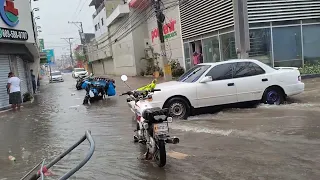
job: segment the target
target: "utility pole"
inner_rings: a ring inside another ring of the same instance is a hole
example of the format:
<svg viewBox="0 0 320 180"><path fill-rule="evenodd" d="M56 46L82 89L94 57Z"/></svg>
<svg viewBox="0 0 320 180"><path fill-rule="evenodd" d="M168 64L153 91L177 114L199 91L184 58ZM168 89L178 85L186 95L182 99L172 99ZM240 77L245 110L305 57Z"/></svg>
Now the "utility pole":
<svg viewBox="0 0 320 180"><path fill-rule="evenodd" d="M161 0L152 0L155 10L156 13L157 23L159 33L160 45L161 53L160 57L163 63L164 69L163 67L164 73L164 77L166 81L168 81L172 80L172 76L171 67L168 61L166 53L165 41L163 31L163 24L165 20L165 16L162 11L161 8Z"/></svg>
<svg viewBox="0 0 320 180"><path fill-rule="evenodd" d="M71 21L73 22L68 21L69 24L73 24L77 26L79 29L79 33L82 46L83 52L85 57L85 61L88 61L88 56L86 46L87 48L86 43L85 36L83 28L83 26L82 22L75 22Z"/></svg>
<svg viewBox="0 0 320 180"><path fill-rule="evenodd" d="M66 40L68 42L70 50L70 56L72 64L73 67L74 65L73 54L72 56L73 52L72 54L72 42L70 41L74 38L60 38Z"/></svg>

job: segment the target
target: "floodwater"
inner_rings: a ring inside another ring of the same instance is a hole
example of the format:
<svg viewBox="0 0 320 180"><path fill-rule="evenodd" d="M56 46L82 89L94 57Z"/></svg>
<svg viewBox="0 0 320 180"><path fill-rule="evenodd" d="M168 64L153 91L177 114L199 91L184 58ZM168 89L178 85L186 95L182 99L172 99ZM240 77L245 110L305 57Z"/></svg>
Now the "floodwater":
<svg viewBox="0 0 320 180"><path fill-rule="evenodd" d="M238 180L246 179L271 180L279 179L298 180L318 180L320 175L320 79L306 80L307 85L306 92L290 99L286 105L276 106L261 105L256 108L228 109L212 114L207 114L190 117L188 121L176 121L171 126L171 134L180 137L180 145L167 145L168 163L165 168L159 168L152 162L144 161L139 158L144 152L143 147L132 143L134 124L132 120L132 114L127 105L124 97L111 97L106 100L87 106L83 106L82 102L85 92L75 90L75 80L69 75L64 75L66 82L49 84L46 80L42 82L41 91L36 97L34 103L25 105L20 112L0 112L0 180L10 180L19 179L36 164L44 159L48 162L79 140L86 130L90 130L96 143L96 150L91 160L78 172L71 179L90 179L103 180L107 179L124 180L206 180L214 179L221 180L233 179ZM89 145L87 142L81 145L52 168L53 175L46 179L57 179L82 160L88 151ZM134 89L147 83L150 79L129 78L129 83ZM128 89L117 77L116 80L118 94ZM9 154L17 158L13 163L8 158Z"/></svg>

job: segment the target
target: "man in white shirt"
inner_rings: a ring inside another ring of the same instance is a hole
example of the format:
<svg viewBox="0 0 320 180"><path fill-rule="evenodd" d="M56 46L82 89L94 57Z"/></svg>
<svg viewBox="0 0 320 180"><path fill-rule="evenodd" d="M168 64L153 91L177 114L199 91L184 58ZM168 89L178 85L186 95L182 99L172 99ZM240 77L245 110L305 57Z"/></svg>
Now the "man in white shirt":
<svg viewBox="0 0 320 180"><path fill-rule="evenodd" d="M20 89L21 80L17 77L16 78L13 72L11 72L8 74L8 78L9 77L7 86L10 91L9 94L9 103L10 103L13 110L17 109L20 110L20 108L22 101Z"/></svg>

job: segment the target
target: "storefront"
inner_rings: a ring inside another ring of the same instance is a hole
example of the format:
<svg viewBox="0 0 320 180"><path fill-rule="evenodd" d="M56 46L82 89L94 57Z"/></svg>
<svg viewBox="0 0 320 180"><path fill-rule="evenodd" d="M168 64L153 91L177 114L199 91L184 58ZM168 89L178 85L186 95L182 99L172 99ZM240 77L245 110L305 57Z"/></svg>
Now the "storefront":
<svg viewBox="0 0 320 180"><path fill-rule="evenodd" d="M261 0L246 0L247 4L249 32L250 51L247 53L249 58L256 59L271 66L288 66L301 67L305 64L320 63L320 52L318 48L320 45L320 10L320 1L307 0L303 1L289 1L281 0L276 2ZM203 62L216 62L230 59L237 58L234 24L234 8L232 0L221 0L206 3L206 4L194 1L181 6L180 8L182 28L182 37L184 44L184 53L187 69L194 65L192 60L195 50L203 55ZM208 9L204 7L216 7Z"/></svg>
<svg viewBox="0 0 320 180"><path fill-rule="evenodd" d="M0 0L0 69L0 109L8 107L8 96L6 88L7 83L8 79L8 74L10 71L15 73L21 80L21 93L22 95L27 92L31 92L31 85L30 64L34 63L36 59L40 59L38 49L36 45L34 29L32 17L30 7L29 1L21 0L12 1L6 0ZM39 63L35 68L41 65Z"/></svg>

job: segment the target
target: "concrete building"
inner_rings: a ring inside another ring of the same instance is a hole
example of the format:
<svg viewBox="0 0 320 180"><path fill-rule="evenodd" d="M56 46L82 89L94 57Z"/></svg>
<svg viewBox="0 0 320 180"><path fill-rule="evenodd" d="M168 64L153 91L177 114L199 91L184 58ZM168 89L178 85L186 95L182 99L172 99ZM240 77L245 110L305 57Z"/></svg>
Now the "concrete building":
<svg viewBox="0 0 320 180"><path fill-rule="evenodd" d="M320 63L320 53L318 49L320 42L320 1L308 0L268 0L214 0L205 2L186 0L180 1L180 6L174 5L177 1L163 0L166 19L164 30L166 41L167 55L169 59L177 59L187 69L194 66L193 59L194 52L202 53L203 62L216 62L240 57L257 59L271 66L291 66L300 67L306 64ZM98 18L94 18L94 22L97 27L96 32L96 51L100 60L94 63L98 73L138 75L146 65L140 60L151 45L156 53L160 53L158 33L155 18L152 14L151 1L141 0L116 1L105 0L100 6L101 11ZM101 22L103 18L105 23ZM143 21L147 23L139 23Z"/></svg>
<svg viewBox="0 0 320 180"><path fill-rule="evenodd" d="M95 42L92 41L89 52L89 58L92 62L92 67L95 74L113 74L117 75L126 74L130 76L140 75L141 71L146 71L146 63L143 59L150 54L150 49L153 49L154 54L160 54L160 46L157 27L154 10L151 6L149 1L141 0L129 1L125 2L121 0L117 1L106 1L98 1L100 4L94 4L98 2L93 0L90 5L95 6L96 10L93 16L93 20L96 32ZM164 12L166 16L166 19L164 27L167 49L167 54L169 59L179 60L183 66L183 53L179 12L179 5L170 1L164 0Z"/></svg>
<svg viewBox="0 0 320 180"><path fill-rule="evenodd" d="M0 109L8 107L9 103L6 88L8 77L8 73L11 71L15 73L21 80L21 91L22 95L27 92L31 92L32 87L31 82L30 69L34 69L34 74L38 75L40 64L40 59L38 47L36 26L33 17L30 2L25 0L17 0L13 1L9 0L0 0L0 70Z"/></svg>
<svg viewBox="0 0 320 180"><path fill-rule="evenodd" d="M307 63L314 63L320 61L320 52L318 48L320 45L320 1L308 0L271 0L267 1L263 0L214 0L204 3L201 1L189 1L180 6L182 33L182 37L184 44L184 55L187 69L193 66L192 59L192 54L196 51L203 53L203 62L214 62L237 58L238 52L235 45L239 42L236 37L240 34L239 30L235 27L237 20L237 7L234 2L243 3L245 18L247 13L248 19L244 21L249 28L249 35L242 41L248 41L250 45L250 49L247 53L250 58L256 59L272 66L293 66L300 67Z"/></svg>

